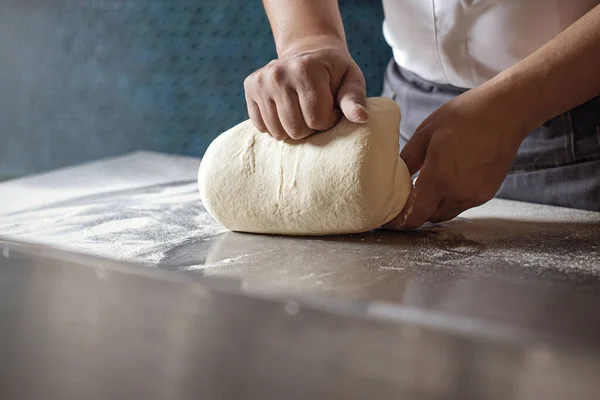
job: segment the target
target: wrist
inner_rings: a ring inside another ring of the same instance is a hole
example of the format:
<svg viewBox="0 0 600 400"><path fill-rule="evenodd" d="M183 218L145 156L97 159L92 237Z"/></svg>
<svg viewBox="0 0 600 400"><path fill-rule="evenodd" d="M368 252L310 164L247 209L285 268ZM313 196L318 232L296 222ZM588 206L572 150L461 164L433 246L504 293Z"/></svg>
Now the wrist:
<svg viewBox="0 0 600 400"><path fill-rule="evenodd" d="M279 41L277 43L277 51L279 58L283 57L290 54L296 54L321 49L330 48L340 49L347 52L348 50L346 42L344 38L334 34L313 34L311 35L306 35Z"/></svg>
<svg viewBox="0 0 600 400"><path fill-rule="evenodd" d="M534 97L535 90L532 87L532 82L521 75L509 69L477 88L484 91L494 99L492 103L500 115L508 119L515 139L520 142L532 131L546 120L540 111L539 100Z"/></svg>

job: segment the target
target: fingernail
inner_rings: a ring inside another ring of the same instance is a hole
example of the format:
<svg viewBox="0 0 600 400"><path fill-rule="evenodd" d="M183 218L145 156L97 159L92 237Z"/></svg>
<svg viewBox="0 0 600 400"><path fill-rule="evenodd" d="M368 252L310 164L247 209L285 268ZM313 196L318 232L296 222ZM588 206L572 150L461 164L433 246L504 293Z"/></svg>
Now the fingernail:
<svg viewBox="0 0 600 400"><path fill-rule="evenodd" d="M359 114L358 118L359 118L361 122L367 122L367 121L369 118L369 113L365 107L361 106L359 108Z"/></svg>
<svg viewBox="0 0 600 400"><path fill-rule="evenodd" d="M362 123L366 122L369 118L369 114L365 107L360 104L357 104L356 109L357 122Z"/></svg>

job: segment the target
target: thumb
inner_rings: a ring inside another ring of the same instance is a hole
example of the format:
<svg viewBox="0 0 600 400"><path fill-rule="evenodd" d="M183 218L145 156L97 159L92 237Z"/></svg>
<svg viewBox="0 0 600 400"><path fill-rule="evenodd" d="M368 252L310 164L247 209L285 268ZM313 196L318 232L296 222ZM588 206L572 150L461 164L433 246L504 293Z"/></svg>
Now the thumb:
<svg viewBox="0 0 600 400"><path fill-rule="evenodd" d="M417 129L411 138L402 149L400 156L405 163L409 171L411 176L415 175L423 166L426 156L428 147L432 136L426 132L428 131Z"/></svg>
<svg viewBox="0 0 600 400"><path fill-rule="evenodd" d="M364 78L359 68L356 66L347 71L343 78L337 93L337 100L341 110L345 117L350 121L354 123L364 123L369 119L369 114L366 109L366 86Z"/></svg>

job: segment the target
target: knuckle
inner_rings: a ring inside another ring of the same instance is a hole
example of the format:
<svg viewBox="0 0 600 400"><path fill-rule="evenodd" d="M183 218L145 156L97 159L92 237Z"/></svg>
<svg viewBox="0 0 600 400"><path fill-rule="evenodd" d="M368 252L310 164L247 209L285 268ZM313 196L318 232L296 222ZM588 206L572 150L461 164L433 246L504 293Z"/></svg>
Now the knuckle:
<svg viewBox="0 0 600 400"><path fill-rule="evenodd" d="M310 116L307 122L308 127L314 130L319 131L323 131L328 130L333 127L334 123L332 123L331 119L324 115L313 114L309 114Z"/></svg>
<svg viewBox="0 0 600 400"><path fill-rule="evenodd" d="M291 129L288 133L289 137L295 140L299 140L307 137L310 136L310 132L306 130L302 129L296 129Z"/></svg>
<svg viewBox="0 0 600 400"><path fill-rule="evenodd" d="M258 131L262 133L266 133L267 131L264 125L260 119L256 116L251 114L250 119L253 125Z"/></svg>
<svg viewBox="0 0 600 400"><path fill-rule="evenodd" d="M255 74L252 74L245 78L243 85L244 89L247 94L251 94L254 86Z"/></svg>
<svg viewBox="0 0 600 400"><path fill-rule="evenodd" d="M244 87L247 92L252 92L256 90L254 89L260 89L263 85L264 87L264 71L262 70L258 70L252 74L247 77L244 81Z"/></svg>
<svg viewBox="0 0 600 400"><path fill-rule="evenodd" d="M313 62L311 58L307 57L298 57L291 61L291 67L298 73L305 73L310 69L313 64Z"/></svg>
<svg viewBox="0 0 600 400"><path fill-rule="evenodd" d="M327 111L331 109L325 102L321 101L315 101L308 104L311 104L306 112L305 119L307 126L311 129L321 131L329 129L333 126L334 122L331 116L329 111Z"/></svg>
<svg viewBox="0 0 600 400"><path fill-rule="evenodd" d="M280 85L284 83L286 79L286 72L285 67L280 64L274 64L270 69L270 77L274 84Z"/></svg>
<svg viewBox="0 0 600 400"><path fill-rule="evenodd" d="M252 122L254 126L259 132L264 133L268 133L268 131L264 125L259 121L255 119L251 119Z"/></svg>
<svg viewBox="0 0 600 400"><path fill-rule="evenodd" d="M359 87L360 90L365 91L366 91L366 81L364 76L361 70L357 67L357 75L356 73L357 79L357 83Z"/></svg>
<svg viewBox="0 0 600 400"><path fill-rule="evenodd" d="M293 72L293 82L299 89L308 91L317 87L321 83L328 80L325 69L316 68L314 62L307 59L294 60L290 68Z"/></svg>
<svg viewBox="0 0 600 400"><path fill-rule="evenodd" d="M288 136L282 133L276 132L270 132L271 135L275 140L282 141L286 140L288 137Z"/></svg>
<svg viewBox="0 0 600 400"><path fill-rule="evenodd" d="M305 121L308 127L315 130L324 130L329 128L326 123L316 110L313 109L308 111L306 116L305 117Z"/></svg>
<svg viewBox="0 0 600 400"><path fill-rule="evenodd" d="M326 131L332 128L334 126L333 125L326 121L325 122L319 121L320 122L313 123L311 127L313 129L317 131Z"/></svg>
<svg viewBox="0 0 600 400"><path fill-rule="evenodd" d="M303 127L301 123L295 118L293 113L290 113L286 119L286 122L283 127L286 134L291 138L295 140L301 138L303 134Z"/></svg>
<svg viewBox="0 0 600 400"><path fill-rule="evenodd" d="M288 135L291 139L298 140L302 138L302 134L299 131L295 130L291 130L287 132Z"/></svg>

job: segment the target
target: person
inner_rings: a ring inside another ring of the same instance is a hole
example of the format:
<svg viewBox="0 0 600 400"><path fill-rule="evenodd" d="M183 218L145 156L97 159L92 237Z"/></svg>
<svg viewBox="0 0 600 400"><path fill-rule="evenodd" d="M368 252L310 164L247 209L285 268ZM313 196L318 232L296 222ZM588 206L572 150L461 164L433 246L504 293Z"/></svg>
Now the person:
<svg viewBox="0 0 600 400"><path fill-rule="evenodd" d="M408 202L403 211L386 226L393 229L415 229L425 223L450 220L467 209L483 204L495 196L526 201L600 211L600 28L600 1L584 0L383 0L385 18L383 30L394 56L385 73L383 94L395 99L403 114L400 130L402 149L400 154L412 175L419 174ZM370 116L365 108L366 88L362 72L349 54L337 0L263 0L273 30L278 58L249 76L244 83L249 116L258 129L280 140L298 140L332 127L343 116L355 123L364 123Z"/></svg>

